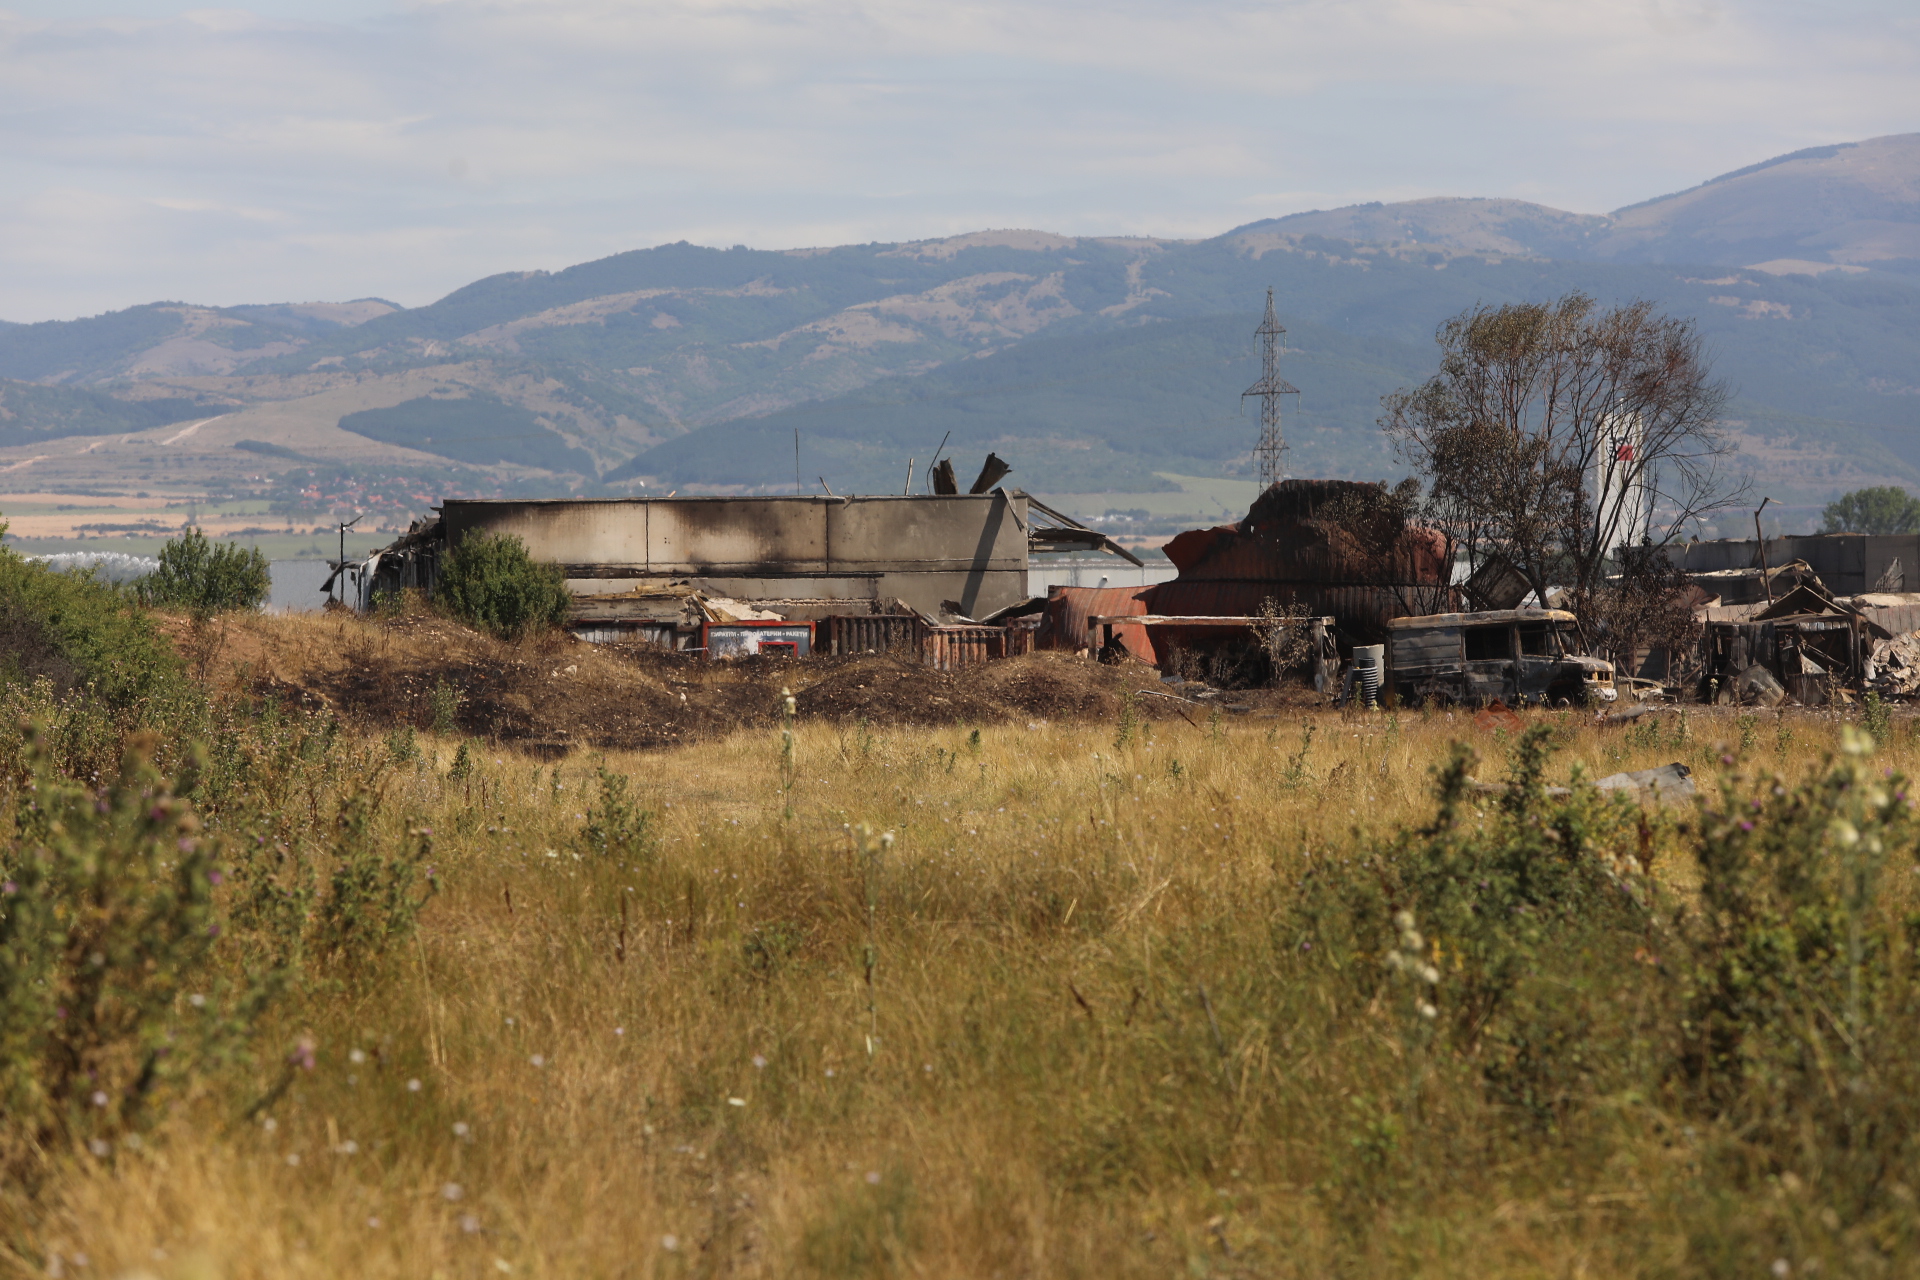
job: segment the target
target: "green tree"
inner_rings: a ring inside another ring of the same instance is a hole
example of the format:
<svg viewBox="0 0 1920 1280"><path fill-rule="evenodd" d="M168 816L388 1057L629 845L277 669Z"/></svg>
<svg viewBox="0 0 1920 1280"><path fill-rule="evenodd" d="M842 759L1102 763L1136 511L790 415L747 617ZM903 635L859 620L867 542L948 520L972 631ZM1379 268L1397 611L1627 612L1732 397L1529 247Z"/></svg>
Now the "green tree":
<svg viewBox="0 0 1920 1280"><path fill-rule="evenodd" d="M135 582L136 590L143 605L165 607L183 607L199 615L239 609L259 609L270 594L269 560L257 549L243 549L232 543L212 544L198 528L189 528L179 537L168 541L159 554L159 568Z"/></svg>
<svg viewBox="0 0 1920 1280"><path fill-rule="evenodd" d="M1856 490L1843 495L1824 509L1825 533L1901 534L1920 531L1920 502L1898 486L1880 486Z"/></svg>
<svg viewBox="0 0 1920 1280"><path fill-rule="evenodd" d="M505 639L565 622L571 600L559 565L534 562L519 536L509 534L473 533L451 546L441 565L437 587L438 600L453 615Z"/></svg>

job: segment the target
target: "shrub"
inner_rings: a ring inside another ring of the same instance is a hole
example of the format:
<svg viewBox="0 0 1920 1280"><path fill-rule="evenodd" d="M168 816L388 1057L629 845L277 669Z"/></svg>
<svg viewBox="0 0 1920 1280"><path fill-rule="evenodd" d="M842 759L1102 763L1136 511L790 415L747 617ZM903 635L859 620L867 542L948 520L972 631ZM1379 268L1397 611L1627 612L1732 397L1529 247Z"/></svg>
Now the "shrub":
<svg viewBox="0 0 1920 1280"><path fill-rule="evenodd" d="M465 537L449 549L441 565L437 589L441 603L452 615L503 638L512 638L565 621L570 601L563 572L557 565L534 562L518 535L478 533Z"/></svg>
<svg viewBox="0 0 1920 1280"><path fill-rule="evenodd" d="M338 973L372 970L391 944L411 938L423 909L439 888L432 864L432 830L424 827L408 828L406 843L397 848L379 838L375 826L378 797L362 789L347 797L337 817L332 871L315 904L313 936L305 944L306 953Z"/></svg>
<svg viewBox="0 0 1920 1280"><path fill-rule="evenodd" d="M35 757L33 790L15 812L15 828L0 876L0 1105L7 1118L8 1162L57 1140L85 1142L101 1155L115 1136L141 1127L161 1086L210 1062L229 1033L245 1025L257 1002L244 995L230 1002L211 989L206 963L219 935L214 894L221 875L194 809L152 766L140 743L126 754L118 776L98 792L77 787L55 775L43 753Z"/></svg>
<svg viewBox="0 0 1920 1280"><path fill-rule="evenodd" d="M184 608L196 614L258 609L266 602L270 591L269 560L257 549L243 549L232 543L212 544L198 528L190 528L179 537L168 541L159 554L159 567L134 584L141 602L150 606Z"/></svg>
<svg viewBox="0 0 1920 1280"><path fill-rule="evenodd" d="M630 779L609 769L602 762L597 771L599 798L588 810L579 840L587 851L597 856L626 858L643 857L652 851L651 824L654 816L628 795Z"/></svg>
<svg viewBox="0 0 1920 1280"><path fill-rule="evenodd" d="M1649 890L1631 852L1641 841L1632 809L1581 785L1562 797L1549 794L1544 782L1552 729L1536 724L1516 745L1511 773L1503 789L1480 791L1470 775L1479 758L1459 743L1437 777L1438 811L1429 824L1403 833L1367 858L1365 874L1319 867L1304 882L1298 922L1307 951L1343 969L1372 995L1388 973L1373 959L1381 940L1407 932L1396 913L1409 911L1446 965L1446 986L1435 996L1436 1014L1456 1045L1473 1052L1518 988L1551 954L1564 956L1589 930L1629 938L1645 924Z"/></svg>
<svg viewBox="0 0 1920 1280"><path fill-rule="evenodd" d="M0 683L30 684L45 677L57 698L87 687L116 710L125 710L144 699L181 690L180 663L163 637L124 593L90 573L59 572L0 549Z"/></svg>

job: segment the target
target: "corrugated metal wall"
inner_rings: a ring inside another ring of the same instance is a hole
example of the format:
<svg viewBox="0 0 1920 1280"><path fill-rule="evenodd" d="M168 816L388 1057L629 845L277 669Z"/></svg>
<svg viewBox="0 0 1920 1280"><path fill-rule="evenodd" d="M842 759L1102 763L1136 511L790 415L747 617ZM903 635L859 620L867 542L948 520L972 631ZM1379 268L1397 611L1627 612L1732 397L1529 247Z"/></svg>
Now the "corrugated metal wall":
<svg viewBox="0 0 1920 1280"><path fill-rule="evenodd" d="M1047 608L1034 639L1034 648L1076 651L1088 645L1088 619L1095 616L1144 615L1150 611L1140 598L1143 589L1138 587L1108 588L1055 587L1050 589ZM1121 624L1115 627L1116 639L1134 656L1150 664L1156 660L1144 626Z"/></svg>
<svg viewBox="0 0 1920 1280"><path fill-rule="evenodd" d="M1006 628L983 626L928 627L921 647L927 665L943 671L950 671L981 664L1005 655Z"/></svg>
<svg viewBox="0 0 1920 1280"><path fill-rule="evenodd" d="M915 615L858 615L854 616L832 616L825 620L827 639L825 652L837 655L917 649L927 626Z"/></svg>

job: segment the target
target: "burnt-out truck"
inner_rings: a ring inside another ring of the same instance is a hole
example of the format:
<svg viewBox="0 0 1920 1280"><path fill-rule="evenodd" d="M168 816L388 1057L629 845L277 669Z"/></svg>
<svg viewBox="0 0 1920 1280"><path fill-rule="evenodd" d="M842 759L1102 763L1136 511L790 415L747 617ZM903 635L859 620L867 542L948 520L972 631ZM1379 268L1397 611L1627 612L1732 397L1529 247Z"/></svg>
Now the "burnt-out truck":
<svg viewBox="0 0 1920 1280"><path fill-rule="evenodd" d="M1586 655L1575 616L1565 611L1523 609L1456 613L1397 618L1388 622L1387 679L1400 703L1412 705L1427 702L1485 705L1498 700L1509 706L1616 700L1613 664Z"/></svg>

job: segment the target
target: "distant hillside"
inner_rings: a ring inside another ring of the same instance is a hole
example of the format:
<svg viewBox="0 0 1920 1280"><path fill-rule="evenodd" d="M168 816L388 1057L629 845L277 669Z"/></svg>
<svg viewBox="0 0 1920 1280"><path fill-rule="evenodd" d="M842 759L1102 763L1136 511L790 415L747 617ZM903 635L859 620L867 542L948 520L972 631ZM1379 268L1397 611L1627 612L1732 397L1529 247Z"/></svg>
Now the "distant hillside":
<svg viewBox="0 0 1920 1280"><path fill-rule="evenodd" d="M1732 171L1692 188L1598 216L1576 214L1516 200L1439 198L1311 212L1253 223L1230 235L1315 236L1415 250L1513 254L1594 262L1765 266L1780 273L1860 265L1920 274L1920 132L1801 150Z"/></svg>
<svg viewBox="0 0 1920 1280"><path fill-rule="evenodd" d="M0 379L0 447L37 445L56 439L141 431L220 411L193 397L168 397L131 401L84 389L57 387Z"/></svg>
<svg viewBox="0 0 1920 1280"><path fill-rule="evenodd" d="M367 410L341 416L337 425L344 431L477 466L508 464L593 475L595 468L592 456L572 448L534 414L491 395L471 394L459 397L419 397L388 408ZM255 452L261 452L260 442L240 441L235 446L252 445Z"/></svg>
<svg viewBox="0 0 1920 1280"><path fill-rule="evenodd" d="M1755 264L1772 261L1880 266L1920 272L1920 134L1902 134L1851 144L1810 148L1727 173L1691 189L1614 212L1609 232L1594 245L1591 256L1606 261L1696 262Z"/></svg>
<svg viewBox="0 0 1920 1280"><path fill-rule="evenodd" d="M1430 198L1389 204L1375 203L1264 220L1237 229L1228 235L1243 242L1273 242L1307 236L1388 247L1408 256L1432 255L1429 266L1452 254L1483 253L1574 259L1588 258L1594 243L1608 231L1611 222L1606 217L1576 214L1519 200L1503 199Z"/></svg>
<svg viewBox="0 0 1920 1280"><path fill-rule="evenodd" d="M1869 482L1920 482L1920 280L1914 192L1920 185L1920 134L1787 155L1608 216L1580 215L1508 199L1434 199L1261 220L1206 241L1064 237L1034 230L988 231L923 242L777 251L662 245L550 272L500 273L415 310L376 300L215 308L167 301L71 322L0 326L0 375L26 389L0 396L0 475L9 486L144 485L162 471L178 484L246 486L299 459L334 468L429 473L453 460L515 487L653 483L709 489L792 487L792 430L801 430L803 487L893 491L947 432L954 448L1012 456L1020 483L1042 491L1152 490L1164 470L1199 476L1244 473L1254 427L1239 398L1256 374L1250 329L1269 285L1288 329L1286 368L1304 393L1285 409L1297 472L1374 478L1398 471L1375 425L1380 395L1431 372L1434 327L1466 306L1585 290L1608 302L1644 297L1697 322L1734 397L1747 458L1781 500ZM191 431L163 425L193 415Z"/></svg>
<svg viewBox="0 0 1920 1280"><path fill-rule="evenodd" d="M766 415L713 424L643 453L616 475L645 475L667 485L792 484L792 428L802 430L804 485L823 472L836 489L897 490L909 455L922 461L947 430L963 454L995 449L1018 466L1017 482L1040 491L1150 491L1159 473L1244 474L1256 428L1239 395L1259 375L1252 331L1265 281L1276 284L1286 326L1284 372L1303 392L1282 403L1296 473L1377 479L1401 472L1376 426L1380 395L1432 373L1435 326L1470 303L1553 296L1580 287L1609 302L1647 296L1698 322L1720 374L1734 389L1733 414L1794 486L1834 487L1875 478L1920 482L1920 434L1911 430L1920 381L1920 285L1895 278L1785 277L1749 270L1701 280L1676 269L1459 256L1440 269L1309 237L1254 253L1229 238L1167 254L1143 279L1171 296L1156 303L1156 323L1073 337L1038 337L985 356Z"/></svg>

